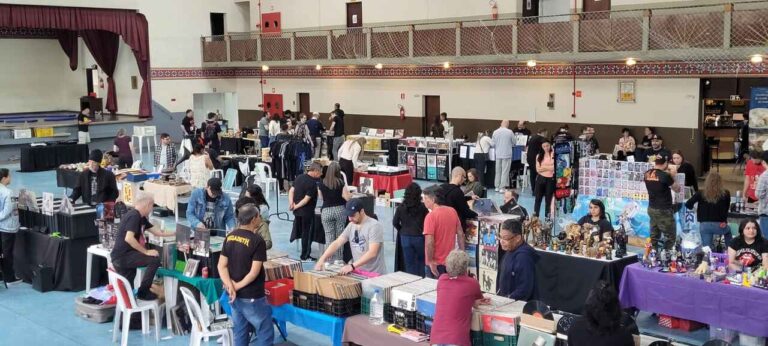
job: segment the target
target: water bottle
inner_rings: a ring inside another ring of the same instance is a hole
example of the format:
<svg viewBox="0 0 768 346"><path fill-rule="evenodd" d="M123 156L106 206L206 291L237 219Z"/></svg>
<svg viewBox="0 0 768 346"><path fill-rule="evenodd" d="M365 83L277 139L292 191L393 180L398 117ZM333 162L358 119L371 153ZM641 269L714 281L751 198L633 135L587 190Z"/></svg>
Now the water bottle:
<svg viewBox="0 0 768 346"><path fill-rule="evenodd" d="M736 193L736 203L735 201L736 208L735 212L740 212L743 210L741 194L741 191L737 190Z"/></svg>
<svg viewBox="0 0 768 346"><path fill-rule="evenodd" d="M376 289L374 294L370 301L369 312L369 323L373 325L380 325L384 323L383 318L383 304L379 295L380 291L379 289Z"/></svg>

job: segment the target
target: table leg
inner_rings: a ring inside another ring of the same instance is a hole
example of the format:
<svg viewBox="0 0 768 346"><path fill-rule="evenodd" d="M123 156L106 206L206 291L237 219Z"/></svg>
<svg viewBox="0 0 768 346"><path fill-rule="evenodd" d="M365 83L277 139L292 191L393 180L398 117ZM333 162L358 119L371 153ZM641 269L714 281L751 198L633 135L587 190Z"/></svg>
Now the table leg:
<svg viewBox="0 0 768 346"><path fill-rule="evenodd" d="M87 251L86 266L86 286L85 291L86 293L90 291L91 285L91 274L92 266L93 254L89 251Z"/></svg>
<svg viewBox="0 0 768 346"><path fill-rule="evenodd" d="M171 311L172 307L176 306L176 286L177 280L171 277L163 277L164 284L165 300L165 305L167 325L168 330L172 332Z"/></svg>

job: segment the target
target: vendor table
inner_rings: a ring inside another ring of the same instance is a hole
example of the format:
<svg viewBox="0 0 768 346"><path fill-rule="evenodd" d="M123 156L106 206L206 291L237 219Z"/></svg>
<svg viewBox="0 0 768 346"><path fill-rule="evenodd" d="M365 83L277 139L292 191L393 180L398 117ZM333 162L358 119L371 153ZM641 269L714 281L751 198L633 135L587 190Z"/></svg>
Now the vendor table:
<svg viewBox="0 0 768 346"><path fill-rule="evenodd" d="M596 259L537 249L540 258L536 264L537 299L546 303L554 310L560 310L576 314L582 314L583 307L589 292L598 280L604 280L618 290L624 268L638 261L637 255L632 253L620 259L615 259L611 261Z"/></svg>
<svg viewBox="0 0 768 346"><path fill-rule="evenodd" d="M177 305L178 282L181 281L191 285L197 289L200 293L201 302L216 306L218 305L218 300L223 291L223 285L221 279L217 278L203 278L199 276L191 277L184 276L181 272L164 268L159 268L157 272L157 277L163 277L165 298L165 305L167 320L167 328L172 331L171 320L171 308ZM211 310L207 308L202 308L204 316Z"/></svg>
<svg viewBox="0 0 768 346"><path fill-rule="evenodd" d="M79 204L75 206L76 210L71 214L55 213L52 215L46 215L39 211L23 209L18 209L20 227L21 226L31 229L46 227L49 233L59 232L61 236L74 239L83 238L89 238L98 236L98 230L95 224L96 216L96 209L89 206ZM54 203L54 208L58 208L60 200L56 199Z"/></svg>
<svg viewBox="0 0 768 346"><path fill-rule="evenodd" d="M66 188L73 189L77 186L79 177L82 172L74 170L68 169L56 168L56 176L57 186Z"/></svg>
<svg viewBox="0 0 768 346"><path fill-rule="evenodd" d="M18 276L26 282L31 282L34 276L33 270L41 266L53 268L53 289L60 291L81 291L86 287L86 255L88 247L99 242L97 237L82 238L78 239L56 238L51 237L47 234L21 229L16 236L14 256L14 268ZM106 265L99 265L92 269L100 282L106 282Z"/></svg>
<svg viewBox="0 0 768 346"><path fill-rule="evenodd" d="M387 331L387 324L377 325L370 324L368 315L357 315L347 318L344 328L342 339L342 343L353 343L357 345L374 346L416 346L420 345L429 346L428 342L417 343L402 337L398 335Z"/></svg>
<svg viewBox="0 0 768 346"><path fill-rule="evenodd" d="M359 179L362 177L373 179L373 185L375 193L381 190L385 190L392 196L394 195L394 191L404 189L414 181L408 172L401 174L388 176L384 175L366 173L358 172L354 172L353 185L355 186L359 186Z"/></svg>
<svg viewBox="0 0 768 346"><path fill-rule="evenodd" d="M61 145L53 145L30 147L32 146L24 146L20 148L20 172L30 172L52 170L63 164L86 162L88 159L88 145L84 144L63 144Z"/></svg>
<svg viewBox="0 0 768 346"><path fill-rule="evenodd" d="M626 267L621 283L619 297L623 307L635 307L643 311L653 312L705 323L717 327L735 330L753 336L768 337L768 306L764 303L768 301L768 291L757 288L750 288L720 283L712 283L682 275L660 273L658 269L650 270L643 267L638 263Z"/></svg>
<svg viewBox="0 0 768 346"><path fill-rule="evenodd" d="M229 137L220 137L221 146L220 147L221 151L237 154L242 153L244 148L243 142L241 138Z"/></svg>
<svg viewBox="0 0 768 346"><path fill-rule="evenodd" d="M295 326L328 336L334 346L342 346L342 337L344 329L345 318L336 317L316 311L312 311L298 308L290 304L284 304L284 305L272 307L272 317L277 323L283 335L288 336L286 322L289 322Z"/></svg>
<svg viewBox="0 0 768 346"><path fill-rule="evenodd" d="M179 220L178 196L187 194L191 192L193 188L190 184L176 185L165 184L152 181L146 181L143 185L144 192L152 195L154 200L154 204L168 209L173 210L176 222Z"/></svg>

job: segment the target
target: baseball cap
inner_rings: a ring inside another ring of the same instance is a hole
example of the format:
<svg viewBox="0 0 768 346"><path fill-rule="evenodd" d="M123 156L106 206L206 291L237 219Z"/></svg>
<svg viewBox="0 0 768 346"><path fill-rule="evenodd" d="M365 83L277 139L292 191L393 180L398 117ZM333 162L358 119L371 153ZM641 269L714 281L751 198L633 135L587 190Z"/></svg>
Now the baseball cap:
<svg viewBox="0 0 768 346"><path fill-rule="evenodd" d="M222 191L222 184L221 179L217 178L213 177L215 178L210 178L207 183L207 187L209 187L212 193L216 194L217 195L221 195Z"/></svg>
<svg viewBox="0 0 768 346"><path fill-rule="evenodd" d="M652 135L651 139L654 140L663 140L663 139L660 135L656 134Z"/></svg>
<svg viewBox="0 0 768 346"><path fill-rule="evenodd" d="M662 165L667 163L667 161L666 157L659 155L658 155L654 162L657 165Z"/></svg>
<svg viewBox="0 0 768 346"><path fill-rule="evenodd" d="M350 200L349 200L346 205L345 207L344 214L345 217L350 217L356 213L364 209L364 207L362 201L358 198L354 198Z"/></svg>

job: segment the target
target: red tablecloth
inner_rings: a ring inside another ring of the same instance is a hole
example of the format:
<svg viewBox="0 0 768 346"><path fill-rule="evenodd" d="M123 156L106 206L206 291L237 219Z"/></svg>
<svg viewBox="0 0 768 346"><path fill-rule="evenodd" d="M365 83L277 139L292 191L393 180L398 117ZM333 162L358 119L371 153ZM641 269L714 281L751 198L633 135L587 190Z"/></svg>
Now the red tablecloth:
<svg viewBox="0 0 768 346"><path fill-rule="evenodd" d="M375 174L355 172L353 179L353 186L359 186L360 177L373 178L373 185L375 193L381 190L385 190L392 196L394 195L394 191L404 189L410 184L412 183L413 179L409 173L405 173L397 175L388 176Z"/></svg>

